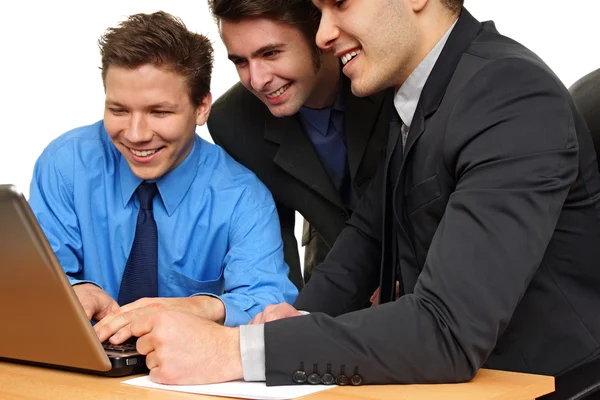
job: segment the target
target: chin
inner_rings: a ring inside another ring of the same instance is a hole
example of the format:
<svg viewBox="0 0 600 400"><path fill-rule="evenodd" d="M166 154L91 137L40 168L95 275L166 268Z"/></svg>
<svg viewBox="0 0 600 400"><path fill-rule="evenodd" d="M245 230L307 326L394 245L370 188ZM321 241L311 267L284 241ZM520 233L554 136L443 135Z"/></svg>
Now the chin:
<svg viewBox="0 0 600 400"><path fill-rule="evenodd" d="M295 115L301 107L295 107L284 104L286 105L274 106L269 106L268 108L272 115L278 118L281 118Z"/></svg>
<svg viewBox="0 0 600 400"><path fill-rule="evenodd" d="M162 170L157 168L144 167L140 167L129 164L130 168L135 176L143 180L156 180L160 178L165 173L160 171Z"/></svg>
<svg viewBox="0 0 600 400"><path fill-rule="evenodd" d="M369 86L358 80L352 80L351 83L351 90L354 95L358 97L364 97L369 96L375 93L376 91L372 88L369 87Z"/></svg>

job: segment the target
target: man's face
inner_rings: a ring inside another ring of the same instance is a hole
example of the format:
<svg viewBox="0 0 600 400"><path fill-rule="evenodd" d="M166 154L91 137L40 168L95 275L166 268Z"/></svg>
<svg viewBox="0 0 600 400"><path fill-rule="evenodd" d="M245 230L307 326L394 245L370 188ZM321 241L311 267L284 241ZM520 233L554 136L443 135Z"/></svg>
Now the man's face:
<svg viewBox="0 0 600 400"><path fill-rule="evenodd" d="M361 97L373 94L386 88L400 85L413 68L418 37L418 32L411 20L404 0L312 0L321 11L322 15L318 32L316 38L318 46L325 51L332 51L335 56L341 59L343 66L343 73L350 79L353 93Z"/></svg>
<svg viewBox="0 0 600 400"><path fill-rule="evenodd" d="M314 97L318 96L317 90L318 72L316 68L314 47L309 44L298 28L282 22L261 18L248 18L237 22L222 20L220 26L222 38L227 49L229 58L235 65L242 84L263 102L274 116L279 117L294 115L303 105L310 106L315 101Z"/></svg>
<svg viewBox="0 0 600 400"><path fill-rule="evenodd" d="M108 68L105 80L106 97L104 119L105 127L112 141L127 161L134 174L144 180L158 179L179 165L189 153L193 146L196 125L201 125L205 123L210 110L211 96L207 95L199 106L195 107L191 101L188 88L183 76L166 69L147 64L135 69L130 69L114 66Z"/></svg>

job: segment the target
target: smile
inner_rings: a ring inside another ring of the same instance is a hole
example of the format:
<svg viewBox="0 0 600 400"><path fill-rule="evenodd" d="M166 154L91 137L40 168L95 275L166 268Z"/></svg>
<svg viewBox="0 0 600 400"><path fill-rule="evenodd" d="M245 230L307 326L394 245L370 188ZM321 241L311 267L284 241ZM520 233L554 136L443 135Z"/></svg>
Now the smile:
<svg viewBox="0 0 600 400"><path fill-rule="evenodd" d="M143 150L139 151L131 148L128 149L132 152L131 153L138 157L147 157L152 155L161 149Z"/></svg>
<svg viewBox="0 0 600 400"><path fill-rule="evenodd" d="M343 65L345 65L351 60L359 54L361 53L361 50L354 50L356 51L352 51L341 56L341 60Z"/></svg>
<svg viewBox="0 0 600 400"><path fill-rule="evenodd" d="M267 94L266 95L266 96L268 99L272 99L278 97L288 90L287 89L291 86L291 83L280 88L274 92Z"/></svg>

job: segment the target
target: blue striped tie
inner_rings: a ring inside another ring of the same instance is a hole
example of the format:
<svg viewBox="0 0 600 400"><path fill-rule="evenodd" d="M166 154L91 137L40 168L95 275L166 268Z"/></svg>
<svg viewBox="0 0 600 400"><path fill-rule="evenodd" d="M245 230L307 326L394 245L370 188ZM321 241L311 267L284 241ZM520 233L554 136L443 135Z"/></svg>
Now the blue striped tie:
<svg viewBox="0 0 600 400"><path fill-rule="evenodd" d="M143 181L136 190L140 205L133 244L124 271L119 291L118 304L124 305L145 297L158 297L158 279L157 275L158 259L158 239L157 226L153 216L152 202L157 190L156 183L150 183Z"/></svg>

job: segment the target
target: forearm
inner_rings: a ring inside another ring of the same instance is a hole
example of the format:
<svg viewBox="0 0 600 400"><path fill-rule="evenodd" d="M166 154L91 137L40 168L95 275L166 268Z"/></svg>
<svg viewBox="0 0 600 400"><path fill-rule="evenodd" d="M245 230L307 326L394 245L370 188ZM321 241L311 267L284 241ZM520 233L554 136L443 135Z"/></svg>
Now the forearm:
<svg viewBox="0 0 600 400"><path fill-rule="evenodd" d="M459 382L469 381L478 369L483 354L465 353L450 331L443 328L429 307L410 296L404 296L401 300L333 318L323 314L317 314L280 320L265 324L265 360L267 385L293 385L292 374L303 366L306 373L311 374L316 366L316 372L322 375L328 368L335 377L343 373L348 377L358 373L362 378L364 384L397 384Z"/></svg>

